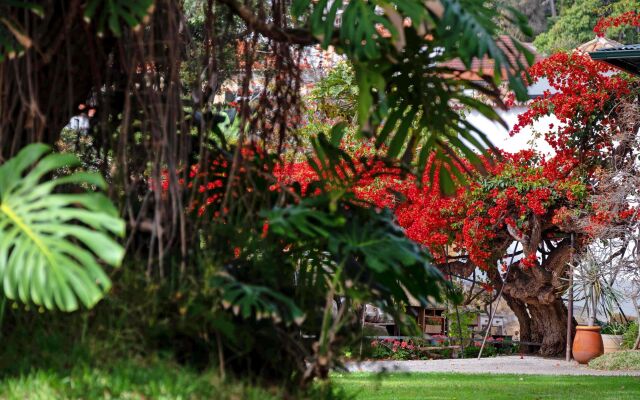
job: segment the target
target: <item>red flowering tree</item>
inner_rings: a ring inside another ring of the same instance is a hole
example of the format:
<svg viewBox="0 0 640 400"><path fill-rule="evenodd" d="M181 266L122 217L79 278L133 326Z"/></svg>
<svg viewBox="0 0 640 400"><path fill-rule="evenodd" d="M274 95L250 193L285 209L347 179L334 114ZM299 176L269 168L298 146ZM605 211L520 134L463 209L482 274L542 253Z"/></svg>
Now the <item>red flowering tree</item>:
<svg viewBox="0 0 640 400"><path fill-rule="evenodd" d="M640 14L636 11L630 11L625 13L600 19L594 28L594 32L600 37L604 37L609 29L615 28L626 27L640 28Z"/></svg>
<svg viewBox="0 0 640 400"><path fill-rule="evenodd" d="M505 153L493 163L485 162L487 174L473 174L468 184L461 185L454 197L443 197L437 185L416 185L412 179L404 179L393 170L378 163L360 164L357 168L364 172L352 188L359 197L381 207L391 207L409 237L429 248L445 273L467 276L477 268L484 269L495 290L503 287L503 296L520 321L521 340L541 343L540 354L557 355L564 351L568 313L561 297L567 288L567 272L572 250L571 236L574 236L574 248L577 252L598 234L597 226L617 223L630 215L626 205L593 202L603 186L599 181L602 170L613 169L633 160L634 152L618 140L620 128L618 114L621 104L636 101L636 86L628 76L613 73L606 65L594 62L586 55L578 53L558 53L532 67L530 72L534 79L547 78L554 90L533 101L528 110L522 114L512 135L546 115L554 115L560 123L546 127L542 135L555 151L554 155L546 157L533 151L524 151L514 154ZM289 164L282 176L286 182L307 182L315 173L307 163Z"/></svg>
<svg viewBox="0 0 640 400"><path fill-rule="evenodd" d="M591 200L600 194L599 171L618 168L623 164L633 163L634 151L615 139L620 131L618 114L622 104L637 101L636 85L624 74L615 74L605 65L592 61L587 55L576 53L558 53L532 67L530 72L534 79L547 78L554 90L533 101L528 110L519 117L519 121L512 134L548 115L553 115L561 122L556 126L551 125L541 133L556 153L546 158L532 151L523 151L516 154L504 154L502 160L490 168L487 176L477 175L469 186L460 189L454 198L433 198L434 191L413 189L407 192L409 201L397 208L398 219L413 239L425 244L439 258L445 270L466 276L477 267L484 269L496 289L504 285L503 296L519 319L522 340L542 343L540 354L555 355L564 352L567 311L561 296L567 288L566 276L572 249L570 235L576 239L574 248L578 251L597 235L595 227L605 224L616 224L629 215L627 205L595 203ZM452 262L450 254L457 254Z"/></svg>
<svg viewBox="0 0 640 400"><path fill-rule="evenodd" d="M455 198L424 201L434 193L409 193L410 201L396 209L398 218L413 238L426 245L438 256L446 270L466 276L477 267L484 269L495 288L503 287L503 296L520 321L521 340L542 343L540 354L555 355L564 352L567 311L561 296L567 288L566 276L572 249L570 236L574 236L574 247L577 252L598 234L598 225L616 224L629 215L626 204L606 204L593 201L603 186L599 181L600 171L620 168L622 164L632 163L634 153L631 148L616 140L621 129L618 115L622 104L636 101L637 93L635 84L624 74L614 74L606 65L592 61L587 55L575 52L556 54L532 67L530 71L534 79L546 78L553 89L531 103L528 111L522 114L512 134L548 115L555 115L560 124L547 126L541 133L554 150L554 155L546 157L531 151L503 155L502 161L490 168L488 176L476 176L467 188L461 188ZM458 255L453 261L447 256L453 253Z"/></svg>

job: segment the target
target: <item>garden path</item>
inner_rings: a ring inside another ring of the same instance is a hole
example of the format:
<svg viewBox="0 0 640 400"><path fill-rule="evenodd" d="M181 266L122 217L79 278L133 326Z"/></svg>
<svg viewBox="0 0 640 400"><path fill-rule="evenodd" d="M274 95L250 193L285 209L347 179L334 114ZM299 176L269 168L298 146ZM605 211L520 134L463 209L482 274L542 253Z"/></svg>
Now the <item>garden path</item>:
<svg viewBox="0 0 640 400"><path fill-rule="evenodd" d="M477 359L410 360L406 361L380 361L350 362L345 365L350 372L440 372L473 373L516 374L543 375L587 375L620 376L624 375L633 376L640 376L640 371L602 371L591 369L574 361L568 363L562 359L548 358L533 356L506 356Z"/></svg>

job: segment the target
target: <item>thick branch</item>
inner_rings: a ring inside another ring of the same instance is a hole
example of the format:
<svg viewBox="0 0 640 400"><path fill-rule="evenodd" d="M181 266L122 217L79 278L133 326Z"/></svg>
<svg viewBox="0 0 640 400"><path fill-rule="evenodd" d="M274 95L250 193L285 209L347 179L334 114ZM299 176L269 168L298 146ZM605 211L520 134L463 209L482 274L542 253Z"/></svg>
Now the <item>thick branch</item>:
<svg viewBox="0 0 640 400"><path fill-rule="evenodd" d="M438 264L437 267L443 274L454 274L463 277L467 277L471 275L475 270L476 266L471 262L455 261L440 264Z"/></svg>
<svg viewBox="0 0 640 400"><path fill-rule="evenodd" d="M542 269L551 274L551 283L554 288L558 289L566 287L567 283L564 279L566 269L571 256L571 240L567 238L561 241L557 246L549 255L542 265Z"/></svg>
<svg viewBox="0 0 640 400"><path fill-rule="evenodd" d="M286 29L280 27L272 23L268 23L257 17L254 11L250 8L241 4L235 0L218 0L222 3L228 6L234 14L240 17L250 28L264 36L275 41L306 46L315 45L320 42L307 30L294 28Z"/></svg>

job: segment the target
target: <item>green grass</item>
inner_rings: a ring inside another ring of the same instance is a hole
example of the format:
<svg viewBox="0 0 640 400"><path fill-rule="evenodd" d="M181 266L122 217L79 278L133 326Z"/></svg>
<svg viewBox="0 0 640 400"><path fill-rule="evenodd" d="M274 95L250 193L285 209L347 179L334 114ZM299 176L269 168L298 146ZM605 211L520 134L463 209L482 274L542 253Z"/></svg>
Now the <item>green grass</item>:
<svg viewBox="0 0 640 400"><path fill-rule="evenodd" d="M591 361L589 365L591 368L603 370L640 370L640 350L627 350L625 351L620 351L603 355Z"/></svg>
<svg viewBox="0 0 640 400"><path fill-rule="evenodd" d="M274 400L280 397L277 389L268 391L239 381L222 382L214 371L201 373L188 369L166 360L155 359L151 361L135 359L108 365L90 367L81 364L63 372L53 370L37 369L29 373L17 375L6 375L0 378L0 400L99 399L149 399L168 400L172 399L261 400ZM640 377L547 376L431 373L420 373L406 374L398 373L381 375L366 373L340 374L332 374L333 396L310 396L319 399L386 400L431 399L444 400L450 399L497 400L562 399L617 400L640 399Z"/></svg>
<svg viewBox="0 0 640 400"><path fill-rule="evenodd" d="M333 374L333 381L357 400L382 400L435 399L439 400L456 399L465 400L469 399L476 400L488 399L493 400L568 399L613 400L640 399L640 377L552 376L512 375L468 374L424 373L404 374L400 373L386 374L381 377L375 374L359 373L350 374Z"/></svg>
<svg viewBox="0 0 640 400"><path fill-rule="evenodd" d="M169 400L204 399L237 400L243 399L254 400L269 400L278 398L263 390L240 383L222 383L214 372L198 373L168 361L151 361L131 360L100 368L84 366L77 366L64 373L48 370L37 370L33 372L16 376L5 376L0 379L0 400L106 399L150 399Z"/></svg>

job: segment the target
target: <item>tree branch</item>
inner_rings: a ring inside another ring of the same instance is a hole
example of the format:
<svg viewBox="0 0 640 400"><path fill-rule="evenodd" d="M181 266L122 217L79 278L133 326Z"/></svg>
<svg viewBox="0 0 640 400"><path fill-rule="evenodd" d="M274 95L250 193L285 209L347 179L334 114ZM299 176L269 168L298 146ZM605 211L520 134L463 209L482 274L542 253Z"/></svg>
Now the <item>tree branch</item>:
<svg viewBox="0 0 640 400"><path fill-rule="evenodd" d="M223 4L227 5L232 12L243 20L251 28L256 32L266 37L275 41L306 46L316 45L320 42L307 30L294 28L289 29L285 29L274 24L266 22L256 16L255 12L250 8L241 4L235 0L218 0Z"/></svg>

